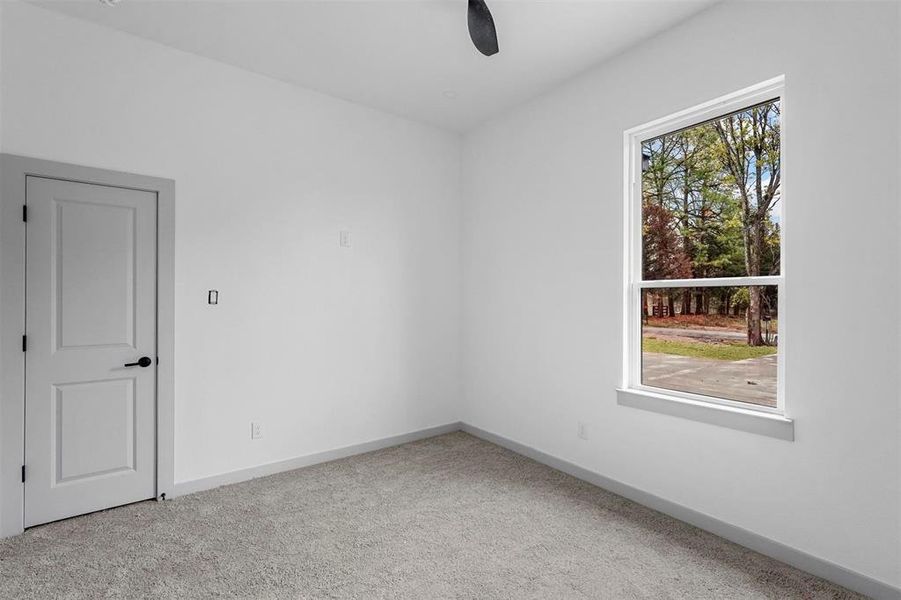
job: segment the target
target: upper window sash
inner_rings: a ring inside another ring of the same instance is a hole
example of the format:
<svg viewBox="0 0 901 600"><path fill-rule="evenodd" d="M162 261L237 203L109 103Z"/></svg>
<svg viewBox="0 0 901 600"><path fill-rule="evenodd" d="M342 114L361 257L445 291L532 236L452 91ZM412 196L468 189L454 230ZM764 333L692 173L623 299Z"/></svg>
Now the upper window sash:
<svg viewBox="0 0 901 600"><path fill-rule="evenodd" d="M724 117L779 98L783 106L782 127L784 140L784 77L780 76L745 89L630 129L624 132L625 146L626 193L629 200L624 217L626 229L626 283L638 283L644 288L679 287L678 283L685 284L685 280L677 279L644 280L642 273L642 237L641 233L642 211L641 187L642 169L642 142ZM702 283L713 279L690 279L691 284L680 287L705 287L719 285L766 285L782 283L784 279L784 252L780 252L780 267L778 275L731 278L716 278L727 283ZM784 214L780 224L783 230L780 245L784 245ZM755 281L742 284L727 282L754 279ZM780 159L784 167L784 152ZM783 176L782 188L784 194L785 184Z"/></svg>

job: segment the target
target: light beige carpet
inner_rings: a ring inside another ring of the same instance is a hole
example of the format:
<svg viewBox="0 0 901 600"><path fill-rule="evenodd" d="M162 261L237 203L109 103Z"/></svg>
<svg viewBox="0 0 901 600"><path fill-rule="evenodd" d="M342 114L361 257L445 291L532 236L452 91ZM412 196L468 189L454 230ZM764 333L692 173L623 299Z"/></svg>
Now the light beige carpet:
<svg viewBox="0 0 901 600"><path fill-rule="evenodd" d="M456 433L158 503L146 502L33 528L23 535L0 542L0 599L128 598L369 599L635 599L858 598L850 592L466 434Z"/></svg>

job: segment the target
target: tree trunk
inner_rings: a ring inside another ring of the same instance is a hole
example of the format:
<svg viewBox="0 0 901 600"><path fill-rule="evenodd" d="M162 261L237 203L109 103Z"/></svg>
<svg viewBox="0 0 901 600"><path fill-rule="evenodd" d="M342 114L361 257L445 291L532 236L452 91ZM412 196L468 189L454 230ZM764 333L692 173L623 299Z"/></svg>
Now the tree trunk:
<svg viewBox="0 0 901 600"><path fill-rule="evenodd" d="M691 300L692 294L691 289L687 288L683 291L682 298L681 314L686 315L691 314Z"/></svg>
<svg viewBox="0 0 901 600"><path fill-rule="evenodd" d="M747 262L749 276L760 276L763 247L764 230L765 224L758 214L749 224L746 247L748 251ZM750 300L747 321L748 345L753 346L761 346L765 345L761 332L762 302L762 295L763 289L759 286L748 286Z"/></svg>
<svg viewBox="0 0 901 600"><path fill-rule="evenodd" d="M765 345L761 330L762 302L762 291L760 286L749 286L750 303L747 313L747 322L748 346L761 346Z"/></svg>
<svg viewBox="0 0 901 600"><path fill-rule="evenodd" d="M670 317L674 317L675 315L674 299L672 294L668 294L668 309L669 313L668 316Z"/></svg>

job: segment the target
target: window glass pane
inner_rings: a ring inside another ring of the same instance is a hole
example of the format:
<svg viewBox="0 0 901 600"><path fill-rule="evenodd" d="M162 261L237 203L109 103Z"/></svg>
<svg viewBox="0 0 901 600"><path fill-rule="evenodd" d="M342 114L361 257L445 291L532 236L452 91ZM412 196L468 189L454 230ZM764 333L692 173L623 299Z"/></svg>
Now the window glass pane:
<svg viewBox="0 0 901 600"><path fill-rule="evenodd" d="M709 396L776 408L778 331L777 286L752 286L747 287L662 288L642 290L642 353L641 380L643 385Z"/></svg>
<svg viewBox="0 0 901 600"><path fill-rule="evenodd" d="M707 122L642 142L642 228L643 278L647 280L778 275L780 267L781 164L780 149L780 103L777 99Z"/></svg>

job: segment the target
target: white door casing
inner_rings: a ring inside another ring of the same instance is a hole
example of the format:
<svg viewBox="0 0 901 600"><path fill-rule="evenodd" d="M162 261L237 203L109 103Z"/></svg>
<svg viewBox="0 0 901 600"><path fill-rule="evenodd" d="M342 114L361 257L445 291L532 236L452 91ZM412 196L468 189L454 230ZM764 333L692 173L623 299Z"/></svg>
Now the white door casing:
<svg viewBox="0 0 901 600"><path fill-rule="evenodd" d="M157 195L153 192L29 176L26 183L27 222L26 249L25 462L26 466L24 526L30 526L156 496L156 375ZM123 366L145 356L153 360L149 367Z"/></svg>

